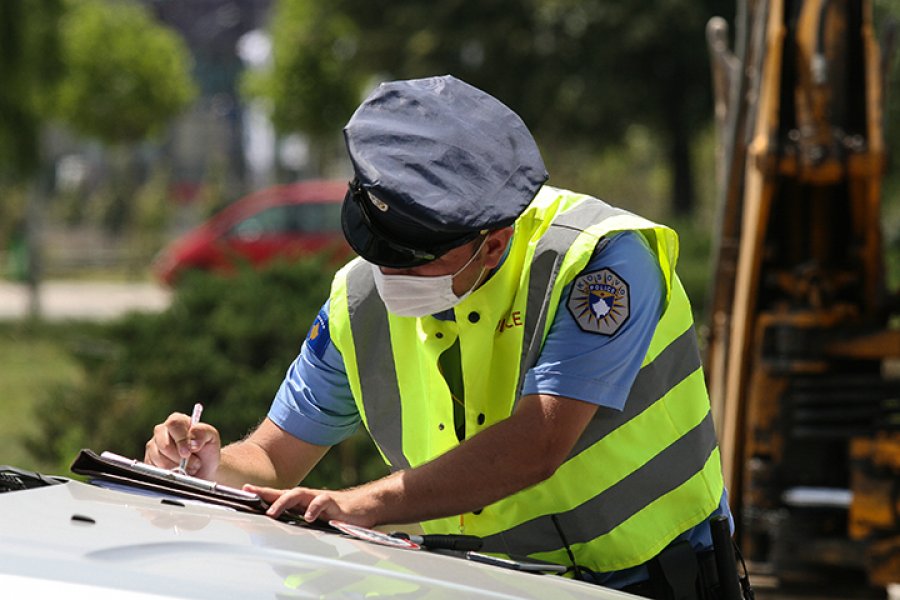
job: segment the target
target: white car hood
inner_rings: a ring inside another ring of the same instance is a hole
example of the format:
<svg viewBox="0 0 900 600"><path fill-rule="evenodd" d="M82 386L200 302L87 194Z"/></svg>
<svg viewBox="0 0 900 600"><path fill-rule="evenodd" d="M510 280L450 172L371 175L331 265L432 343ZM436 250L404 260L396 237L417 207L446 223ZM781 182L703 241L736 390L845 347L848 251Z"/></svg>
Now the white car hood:
<svg viewBox="0 0 900 600"><path fill-rule="evenodd" d="M54 597L103 599L180 598L358 598L377 596L438 599L481 598L635 598L627 594L555 576L523 573L428 552L390 548L332 533L290 525L265 517L182 500L172 500L104 489L72 480L63 484L0 494L0 597Z"/></svg>

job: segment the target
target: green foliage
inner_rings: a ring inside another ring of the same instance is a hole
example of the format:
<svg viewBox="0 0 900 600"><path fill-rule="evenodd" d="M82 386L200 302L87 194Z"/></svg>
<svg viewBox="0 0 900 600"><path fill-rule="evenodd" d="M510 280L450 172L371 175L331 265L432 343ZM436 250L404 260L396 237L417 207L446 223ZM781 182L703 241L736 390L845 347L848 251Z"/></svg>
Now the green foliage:
<svg viewBox="0 0 900 600"><path fill-rule="evenodd" d="M0 178L15 181L27 179L37 168L39 163L39 149L38 144L40 124L46 116L47 98L51 96L61 71L60 67L57 23L63 8L59 0L34 0L27 3L21 0L0 1L0 106Z"/></svg>
<svg viewBox="0 0 900 600"><path fill-rule="evenodd" d="M706 308L707 299L710 292L709 281L712 267L710 262L711 240L708 226L698 226L697 220L681 219L676 219L668 223L679 235L679 261L676 269L691 303L696 322L701 324L707 322Z"/></svg>
<svg viewBox="0 0 900 600"><path fill-rule="evenodd" d="M17 253L24 246L25 238L25 222L27 197L25 189L21 186L1 186L0 191L0 236L0 254L4 259L0 266L0 277L11 276L18 279L17 275L20 271L19 264L20 258Z"/></svg>
<svg viewBox="0 0 900 600"><path fill-rule="evenodd" d="M132 267L148 265L166 241L166 228L175 209L169 197L170 175L166 169L158 167L138 190L134 196L132 214L132 233L129 237Z"/></svg>
<svg viewBox="0 0 900 600"><path fill-rule="evenodd" d="M648 218L664 222L670 215L666 198L669 176L664 166L664 155L651 131L644 127L636 125L629 129L621 145L596 153L583 145L557 144L544 146L545 162L551 177L548 184L592 195Z"/></svg>
<svg viewBox="0 0 900 600"><path fill-rule="evenodd" d="M264 97L272 100L273 110L272 119L278 129L287 132L301 131L314 137L323 138L331 135L342 127L358 103L361 86L360 72L356 69L358 26L350 17L334 9L333 3L324 3L313 0L283 0L277 4L272 20L274 66L269 72L250 72L244 83L244 90L251 95Z"/></svg>
<svg viewBox="0 0 900 600"><path fill-rule="evenodd" d="M675 173L669 182L681 208L689 207L693 200L689 146L695 130L712 117L709 69L704 33L709 17L733 13L731 0L656 0L647 3L624 0L490 0L478 2L391 2L387 0L343 0L325 3L312 0L279 0L273 23L274 69L267 96L273 101L276 126L283 130L316 133L344 124L354 109L348 103L367 81L451 73L495 95L519 113L545 146L566 144L597 153L619 143L635 123L652 129Z"/></svg>
<svg viewBox="0 0 900 600"><path fill-rule="evenodd" d="M887 152L887 173L883 183L882 194L883 210L882 227L885 237L885 266L888 289L897 290L900 285L900 172L898 160L900 156L900 136L896 135L900 127L900 60L897 60L897 29L900 25L900 4L894 0L874 0L873 5L873 23L876 35L880 37L885 80L883 94L885 103L884 110L885 125L883 134Z"/></svg>
<svg viewBox="0 0 900 600"><path fill-rule="evenodd" d="M224 277L201 273L191 273L176 292L171 308L160 314L134 314L99 329L93 337L80 340L73 353L87 375L82 383L59 388L40 408L40 433L31 440L30 449L44 463L67 465L81 447L115 451L130 456L141 457L154 425L163 421L171 412L188 412L197 400L205 404L204 420L216 425L225 442L240 439L263 418L317 311L327 296L333 271L323 260L313 259L291 264L276 264L259 272L247 268L232 276ZM320 483L347 484L339 475L349 470L356 477L355 465L341 465L342 453L336 453L323 465ZM369 451L360 460L373 459Z"/></svg>
<svg viewBox="0 0 900 600"><path fill-rule="evenodd" d="M56 465L37 463L22 444L24 438L37 432L36 399L54 387L77 382L82 374L59 342L61 338L73 336L74 332L70 324L54 324L50 328L35 320L0 322L0 379L3 383L3 403L4 417L0 423L0 463L28 469L56 472Z"/></svg>
<svg viewBox="0 0 900 600"><path fill-rule="evenodd" d="M190 59L186 46L174 32L156 23L150 14L140 5L123 0L82 0L70 3L61 25L61 45L66 74L59 87L55 107L56 113L78 132L112 143L136 141L152 133L186 107L196 93L189 71Z"/></svg>
<svg viewBox="0 0 900 600"><path fill-rule="evenodd" d="M670 121L675 104L689 127L710 119L709 69L703 32L708 17L733 12L732 2L709 0L700 3L683 0L658 0L654 2L560 0L418 3L360 0L323 3L306 0L279 0L272 27L277 78L296 78L296 93L271 94L277 115L295 111L312 111L321 123L320 98L329 98L345 109L344 121L351 112L345 103L349 92L371 77L417 77L450 72L488 91L508 103L537 131L602 148L617 143L633 121L664 127ZM284 119L276 122L284 129L309 131L312 123L308 116L302 119Z"/></svg>

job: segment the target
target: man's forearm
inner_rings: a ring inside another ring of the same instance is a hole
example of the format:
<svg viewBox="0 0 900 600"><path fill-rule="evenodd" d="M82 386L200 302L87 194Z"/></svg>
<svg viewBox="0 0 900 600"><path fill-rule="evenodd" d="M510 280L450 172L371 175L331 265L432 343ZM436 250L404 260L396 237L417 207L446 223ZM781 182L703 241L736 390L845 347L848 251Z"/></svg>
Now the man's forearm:
<svg viewBox="0 0 900 600"><path fill-rule="evenodd" d="M273 463L264 450L257 445L246 440L242 440L229 445L222 449L219 466L215 478L218 482L235 487L239 487L246 483L271 486L278 485L283 485L279 480Z"/></svg>
<svg viewBox="0 0 900 600"><path fill-rule="evenodd" d="M532 443L533 438L527 435L519 439L506 439L508 433L515 433L515 426L502 421L431 462L410 470L398 472L376 481L350 489L334 491L296 487L289 489L274 489L266 486L248 488L258 493L271 504L267 514L275 517L288 508L300 510L307 521L336 519L367 527L384 524L408 523L461 514L483 507L545 478L552 470L545 467L553 462L542 462L548 453L539 451L541 443Z"/></svg>
<svg viewBox="0 0 900 600"><path fill-rule="evenodd" d="M382 479L348 491L363 508L374 511L374 520L380 523L420 521L477 510L550 477L564 460L596 410L595 406L566 399L556 400L565 404L566 414L555 413L535 398L530 406L464 442L453 450L420 467L395 473Z"/></svg>
<svg viewBox="0 0 900 600"><path fill-rule="evenodd" d="M292 436L281 429L269 419L265 419L247 438L224 447L221 452L219 465L217 471L217 480L225 484L238 487L246 483L275 487L288 488L298 485L329 450L329 446L320 446L309 443Z"/></svg>
<svg viewBox="0 0 900 600"><path fill-rule="evenodd" d="M508 446L494 443L494 432L485 432L454 450L429 463L413 469L398 472L350 491L360 496L360 501L375 506L375 520L379 523L422 521L476 510L543 480L548 473L527 467L534 457L528 456L528 448L521 448L527 454L514 457ZM495 452L488 459L482 452Z"/></svg>

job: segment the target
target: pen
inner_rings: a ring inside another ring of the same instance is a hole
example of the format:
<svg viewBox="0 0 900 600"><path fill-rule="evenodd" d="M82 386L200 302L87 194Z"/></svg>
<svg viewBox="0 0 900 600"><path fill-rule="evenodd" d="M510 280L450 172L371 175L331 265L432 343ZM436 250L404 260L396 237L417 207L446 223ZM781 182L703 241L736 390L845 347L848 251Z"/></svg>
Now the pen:
<svg viewBox="0 0 900 600"><path fill-rule="evenodd" d="M191 428L199 422L202 414L203 408L202 404L198 402L194 405L190 421L190 426ZM182 473L186 473L186 469L188 458L182 458L179 466L177 470Z"/></svg>
<svg viewBox="0 0 900 600"><path fill-rule="evenodd" d="M483 540L479 537L470 535L440 534L413 535L400 532L391 532L389 536L408 540L419 545L435 549L442 549L464 551L475 551L480 550L483 544Z"/></svg>

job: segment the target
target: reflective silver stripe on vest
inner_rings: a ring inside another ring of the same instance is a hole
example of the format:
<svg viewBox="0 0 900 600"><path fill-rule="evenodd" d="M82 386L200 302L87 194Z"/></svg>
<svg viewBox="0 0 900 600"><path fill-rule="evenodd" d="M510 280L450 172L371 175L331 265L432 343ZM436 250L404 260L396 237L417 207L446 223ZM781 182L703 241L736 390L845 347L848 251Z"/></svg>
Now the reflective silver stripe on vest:
<svg viewBox="0 0 900 600"><path fill-rule="evenodd" d="M556 216L547 231L538 242L531 265L523 335L523 341L516 401L520 398L526 372L535 364L541 351L552 289L564 257L574 241L585 228L613 216L631 214L626 211L609 205L595 198L588 198L569 210Z"/></svg>
<svg viewBox="0 0 900 600"><path fill-rule="evenodd" d="M698 472L717 445L711 414L707 413L703 421L638 470L592 499L568 512L557 515L558 522L570 544L588 541L607 533L639 510L683 483ZM592 446L608 434L649 408L676 385L701 367L695 328L690 327L659 354L653 361L642 367L637 375L622 412L600 409L577 442L567 460ZM501 553L508 546L525 553L558 550L564 546L549 515L522 524L487 539L485 547Z"/></svg>
<svg viewBox="0 0 900 600"><path fill-rule="evenodd" d="M619 482L588 501L569 511L555 515L569 545L585 543L609 532L656 499L672 491L698 473L698 464L702 467L717 446L711 412L708 412L705 418L695 427L645 464ZM485 537L483 550L490 552L509 552L508 548L514 548L516 553L528 554L558 550L564 547L557 529L549 516L543 516L521 524L496 535Z"/></svg>
<svg viewBox="0 0 900 600"><path fill-rule="evenodd" d="M400 394L394 362L386 310L377 293L370 265L361 261L347 273L347 300L350 325L355 347L362 397L367 425L371 435L390 463L392 471L410 468L409 462L402 452L403 427ZM387 440L389 444L381 446Z"/></svg>
<svg viewBox="0 0 900 600"><path fill-rule="evenodd" d="M571 458L590 447L608 434L644 411L661 398L671 389L702 366L695 328L691 326L665 349L651 362L641 368L630 390L622 411L599 409L577 442L568 458Z"/></svg>

